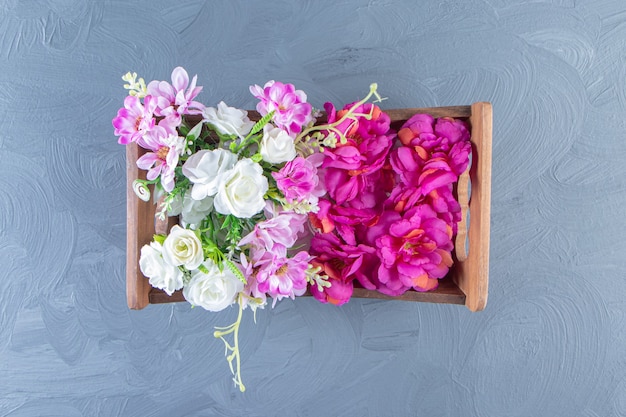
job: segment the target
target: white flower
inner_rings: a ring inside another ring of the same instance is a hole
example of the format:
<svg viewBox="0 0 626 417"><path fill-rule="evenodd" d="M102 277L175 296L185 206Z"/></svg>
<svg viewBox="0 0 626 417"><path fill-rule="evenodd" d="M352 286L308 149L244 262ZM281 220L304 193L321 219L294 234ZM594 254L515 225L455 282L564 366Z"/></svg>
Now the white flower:
<svg viewBox="0 0 626 417"><path fill-rule="evenodd" d="M192 230L185 229L176 224L170 231L163 244L163 259L170 264L176 266L183 266L188 270L194 270L201 264L204 259L202 244L200 240Z"/></svg>
<svg viewBox="0 0 626 417"><path fill-rule="evenodd" d="M260 143L260 153L264 161L274 164L277 164L293 160L296 156L296 152L294 140L287 132L279 128L274 127L273 125L268 124L264 126L263 133L263 137Z"/></svg>
<svg viewBox="0 0 626 417"><path fill-rule="evenodd" d="M207 259L203 264L209 272L207 273L196 270L192 272L190 282L183 288L183 295L188 302L195 306L201 306L207 310L216 312L222 310L233 303L238 293L243 291L244 285L231 270L224 266L222 272L212 260Z"/></svg>
<svg viewBox="0 0 626 417"><path fill-rule="evenodd" d="M247 115L247 111L242 110L232 107L227 106L222 100L218 105L216 109L212 107L205 108L203 112L204 121L209 123L215 127L220 133L227 135L235 135L243 139L250 131L254 125L254 122L250 121Z"/></svg>
<svg viewBox="0 0 626 417"><path fill-rule="evenodd" d="M162 245L154 241L149 244L142 247L139 263L140 268L143 274L149 278L149 282L151 286L163 290L169 295L183 287L183 273L179 268L166 262L162 256Z"/></svg>
<svg viewBox="0 0 626 417"><path fill-rule="evenodd" d="M222 174L231 169L237 161L237 156L229 151L222 149L217 149L213 150L202 150L190 156L183 165L182 170L184 175L194 184L191 193L192 198L196 200L202 200L208 196L213 196L217 191Z"/></svg>
<svg viewBox="0 0 626 417"><path fill-rule="evenodd" d="M168 212L169 216L174 216L181 215L181 225L195 231L202 221L213 209L213 197L207 197L202 200L196 200L192 198L190 192L186 192L182 198L178 195L172 202L170 211Z"/></svg>
<svg viewBox="0 0 626 417"><path fill-rule="evenodd" d="M268 180L263 174L263 170L261 166L248 158L244 158L237 162L232 170L224 174L220 183L218 189L214 202L215 210L220 213L226 215L231 214L239 218L250 218L259 212L264 208L265 204L263 197L268 190Z"/></svg>

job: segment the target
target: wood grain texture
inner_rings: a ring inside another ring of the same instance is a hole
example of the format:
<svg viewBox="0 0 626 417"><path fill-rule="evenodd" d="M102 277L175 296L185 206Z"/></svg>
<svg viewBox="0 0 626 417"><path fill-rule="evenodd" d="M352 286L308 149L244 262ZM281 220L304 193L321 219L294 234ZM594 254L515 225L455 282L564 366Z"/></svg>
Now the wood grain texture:
<svg viewBox="0 0 626 417"><path fill-rule="evenodd" d="M466 295L466 307L472 311L479 311L485 308L488 296L489 252L491 176L491 147L492 125L492 108L490 103L473 103L470 119L472 130L472 164L470 168L471 185L469 239L469 252L466 260L455 264L452 273L455 281Z"/></svg>
<svg viewBox="0 0 626 417"><path fill-rule="evenodd" d="M457 258L447 278L441 281L438 289L428 292L421 292L410 290L400 296L390 297L375 291L355 287L353 297L362 298L391 299L420 302L459 304L464 304L472 311L483 310L486 304L488 288L489 234L489 221L491 157L491 103L475 103L470 106L457 106L426 108L414 108L385 110L391 119L392 125L399 125L414 115L420 113L427 113L435 117L452 117L470 120L473 161L468 174L472 182L472 197L469 206L470 215L469 246L466 257L462 256ZM137 198L131 190L127 197L140 202L135 204L129 201L129 219L136 219L141 230L136 230L131 222L128 226L128 246L134 249L128 253L128 263L137 263L141 246L150 242L154 233L165 233L176 223L176 219L156 220L150 225L144 217L140 222L137 216L151 215L154 219L154 207L150 214L144 203ZM143 308L149 303L153 304L185 301L180 290L169 296L161 290L150 287L135 265L128 269L127 285L128 303L131 308ZM461 188L461 202L467 206L467 182L463 180ZM128 184L132 185L131 177L139 175L137 167L128 165ZM460 228L464 247L466 228L464 219ZM256 111L249 111L249 115L252 120L257 120L261 117ZM198 116L189 118L192 124L199 123L202 119Z"/></svg>
<svg viewBox="0 0 626 417"><path fill-rule="evenodd" d="M152 240L154 232L154 204L140 200L133 190L133 181L138 178L145 179L145 171L139 170L136 164L137 159L144 153L135 142L127 145L126 152L127 185L126 189L127 207L127 242L126 275L127 301L129 309L142 309L149 304L148 293L151 287L147 279L141 272L139 268L139 260L141 248Z"/></svg>

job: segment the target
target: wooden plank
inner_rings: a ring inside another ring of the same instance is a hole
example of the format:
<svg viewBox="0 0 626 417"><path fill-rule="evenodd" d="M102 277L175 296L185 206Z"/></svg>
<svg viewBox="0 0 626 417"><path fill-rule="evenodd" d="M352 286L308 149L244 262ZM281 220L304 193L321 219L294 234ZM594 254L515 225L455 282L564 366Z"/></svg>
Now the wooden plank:
<svg viewBox="0 0 626 417"><path fill-rule="evenodd" d="M455 304L464 305L466 300L466 296L454 282L450 277L440 280L439 286L436 290L428 292L421 292L410 290L399 296L393 297L382 294L378 292L355 287L353 294L353 298L367 298L391 300L397 300L423 302L438 303ZM151 304L178 302L185 301L182 291L177 291L170 296L161 290L152 288L149 294L149 299ZM311 296L308 292L306 295Z"/></svg>
<svg viewBox="0 0 626 417"><path fill-rule="evenodd" d="M470 169L471 191L470 203L469 248L468 258L464 261L456 263L453 272L454 280L466 295L466 307L472 311L479 311L485 308L488 296L489 254L490 228L491 171L492 154L491 149L492 127L492 108L490 103L481 102L472 104L472 113L470 120L472 131L472 165Z"/></svg>
<svg viewBox="0 0 626 417"><path fill-rule="evenodd" d="M137 159L145 152L135 143L126 145L127 188L126 196L127 200L127 251L126 268L127 300L128 307L132 309L143 309L149 302L148 294L151 288L148 279L144 277L139 268L139 260L141 248L152 240L154 225L154 206L151 201L145 202L139 199L133 189L133 181L138 178L145 179L146 172L139 169L136 164Z"/></svg>

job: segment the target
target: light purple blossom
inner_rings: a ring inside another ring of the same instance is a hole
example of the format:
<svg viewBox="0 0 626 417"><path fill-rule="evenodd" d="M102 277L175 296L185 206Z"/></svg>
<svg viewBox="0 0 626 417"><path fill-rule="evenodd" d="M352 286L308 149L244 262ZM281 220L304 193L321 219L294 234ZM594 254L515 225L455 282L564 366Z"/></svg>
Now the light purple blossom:
<svg viewBox="0 0 626 417"><path fill-rule="evenodd" d="M289 134L294 136L300 132L304 126L313 120L312 115L312 106L306 102L307 96L302 90L296 90L294 85L271 80L266 83L263 88L258 85L250 86L250 92L260 101L257 105L257 111L263 116L275 110L273 121L276 126L287 131Z"/></svg>
<svg viewBox="0 0 626 417"><path fill-rule="evenodd" d="M150 96L146 96L143 105L138 97L134 96L127 96L124 101L124 107L118 110L117 116L112 121L114 128L114 135L119 136L118 143L125 144L138 141L148 132L154 127L156 122L153 116L156 108L156 101Z"/></svg>
<svg viewBox="0 0 626 417"><path fill-rule="evenodd" d="M283 250L291 248L298 239L298 235L304 231L304 225L307 220L307 215L299 214L292 212L281 212L279 213L274 213L273 217L255 224L254 230L240 240L238 246L251 246L252 260L261 257L255 254L267 251L275 252L279 246Z"/></svg>
<svg viewBox="0 0 626 417"><path fill-rule="evenodd" d="M181 67L176 67L171 74L172 84L165 81L153 81L148 84L147 89L148 93L154 97L157 101L155 113L158 116L171 117L179 123L182 115L189 114L201 114L205 105L192 100L201 92L202 87L196 87L197 76L194 76L190 85L188 73Z"/></svg>
<svg viewBox="0 0 626 417"><path fill-rule="evenodd" d="M316 206L319 197L325 194L324 186L319 179L317 169L313 162L311 157L305 159L300 156L288 162L277 172L271 174L276 181L277 187L283 194L287 202L291 204L306 202Z"/></svg>
<svg viewBox="0 0 626 417"><path fill-rule="evenodd" d="M271 252L266 252L265 256L254 264L257 270L256 279L259 291L264 292L271 296L275 302L283 298L288 297L292 298L303 295L307 289L306 270L308 269L309 261L313 258L305 251L301 251L292 257L281 256Z"/></svg>
<svg viewBox="0 0 626 417"><path fill-rule="evenodd" d="M174 188L175 170L180 156L184 150L184 138L180 137L175 133L168 133L163 127L158 126L146 135L146 147L152 152L148 152L137 160L137 166L141 169L147 170L147 180L154 180L160 175L162 186L165 191L170 192Z"/></svg>

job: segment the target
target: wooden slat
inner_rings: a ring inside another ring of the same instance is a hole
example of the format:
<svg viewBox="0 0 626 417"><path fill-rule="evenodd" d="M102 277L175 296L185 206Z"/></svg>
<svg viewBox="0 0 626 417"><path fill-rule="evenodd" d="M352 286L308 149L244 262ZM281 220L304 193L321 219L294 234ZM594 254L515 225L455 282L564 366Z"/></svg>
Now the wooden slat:
<svg viewBox="0 0 626 417"><path fill-rule="evenodd" d="M127 190L127 258L126 262L127 300L128 307L132 309L143 309L149 302L148 293L151 287L147 278L144 277L139 268L139 259L141 248L152 240L154 228L154 204L140 200L133 190L132 184L135 179L145 179L146 171L139 170L136 164L137 159L145 152L139 148L136 143L126 144Z"/></svg>
<svg viewBox="0 0 626 417"><path fill-rule="evenodd" d="M470 171L471 188L469 238L469 254L465 261L456 263L453 272L454 280L466 295L466 307L472 311L479 311L485 308L488 296L489 254L490 228L491 169L492 108L490 103L481 102L472 104L472 113L470 120L472 131L472 165Z"/></svg>

